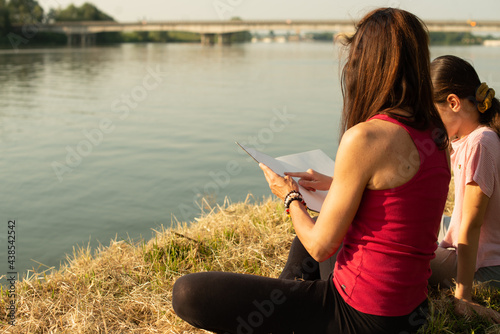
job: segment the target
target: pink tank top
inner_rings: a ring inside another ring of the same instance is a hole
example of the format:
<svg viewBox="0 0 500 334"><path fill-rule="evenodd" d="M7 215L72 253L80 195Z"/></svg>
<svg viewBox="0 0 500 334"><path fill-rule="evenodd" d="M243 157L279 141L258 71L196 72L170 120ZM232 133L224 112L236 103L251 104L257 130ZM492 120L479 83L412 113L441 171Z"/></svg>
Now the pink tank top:
<svg viewBox="0 0 500 334"><path fill-rule="evenodd" d="M348 304L360 312L381 316L406 316L427 298L427 281L431 274L429 261L434 258L434 252L437 246L437 235L447 195L451 175L445 151L438 149L431 136L431 131L418 131L385 115L377 115L370 119L378 119L397 124L405 129L410 135L419 153L420 168L412 179L399 187L386 190L365 190L357 213L343 241L343 246L338 255L334 270L333 281L340 294Z"/></svg>

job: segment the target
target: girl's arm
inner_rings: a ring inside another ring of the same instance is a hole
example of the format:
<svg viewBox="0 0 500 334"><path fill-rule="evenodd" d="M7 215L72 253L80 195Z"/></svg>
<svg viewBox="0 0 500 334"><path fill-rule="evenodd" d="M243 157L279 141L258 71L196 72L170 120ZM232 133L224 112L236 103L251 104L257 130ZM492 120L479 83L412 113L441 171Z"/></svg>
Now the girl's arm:
<svg viewBox="0 0 500 334"><path fill-rule="evenodd" d="M482 191L476 182L472 182L466 185L462 211L462 220L459 233L458 244L458 252L457 275L455 295L456 303L455 309L457 313L465 315L472 309L479 314L486 317L495 322L500 322L500 314L492 310L475 303L472 300L472 289L475 272L480 233L489 199Z"/></svg>
<svg viewBox="0 0 500 334"><path fill-rule="evenodd" d="M477 183L473 182L466 185L464 196L462 212L462 220L459 233L458 244L457 282L455 298L471 301L472 293L472 287L476 266L477 253L479 244L479 237L489 199L481 190Z"/></svg>

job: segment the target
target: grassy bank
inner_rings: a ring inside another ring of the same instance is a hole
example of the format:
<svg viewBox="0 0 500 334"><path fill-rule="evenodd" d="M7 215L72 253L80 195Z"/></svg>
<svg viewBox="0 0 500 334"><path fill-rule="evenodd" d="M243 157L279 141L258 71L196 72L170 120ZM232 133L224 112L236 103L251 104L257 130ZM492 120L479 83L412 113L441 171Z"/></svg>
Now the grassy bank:
<svg viewBox="0 0 500 334"><path fill-rule="evenodd" d="M51 274L36 273L16 286L17 313L15 326L8 325L7 308L9 300L7 292L1 290L0 307L0 332L5 333L207 333L193 328L176 317L171 307L171 295L172 285L179 276L192 272L218 270L277 277L284 265L289 247L294 236L291 221L284 215L282 203L269 199L259 204L242 203L228 204L199 219L188 227L182 223L174 229L157 231L149 242L112 241L110 245L93 252L89 249L76 250L61 269ZM461 319L453 314L449 291L431 291L432 321L427 333L493 333L497 330L479 318ZM479 302L498 310L500 306L500 294L478 289L475 296Z"/></svg>

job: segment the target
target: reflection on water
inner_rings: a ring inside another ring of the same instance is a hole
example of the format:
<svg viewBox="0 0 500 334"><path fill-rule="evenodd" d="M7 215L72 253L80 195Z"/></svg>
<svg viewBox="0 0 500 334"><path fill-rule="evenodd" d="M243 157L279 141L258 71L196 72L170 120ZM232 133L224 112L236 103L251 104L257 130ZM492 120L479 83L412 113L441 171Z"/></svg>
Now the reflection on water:
<svg viewBox="0 0 500 334"><path fill-rule="evenodd" d="M334 157L337 145L341 100L338 69L339 55L331 43L292 43L287 44L251 44L226 47L204 47L192 44L150 44L81 49L48 49L0 52L0 175L3 196L0 202L0 241L6 240L6 225L9 218L17 221L17 265L20 272L37 265L32 259L49 266L57 266L74 245L107 243L114 237L150 238L152 229L162 224L169 227L174 215L178 220L190 220L201 211L197 204L203 196L213 203L222 203L226 195L234 201L243 200L250 191L258 198L270 193L258 167L241 152L233 141L252 143L268 154L277 156L319 148ZM500 73L495 66L499 49L475 48L434 48L433 56L452 52L472 59L479 70L494 87ZM0 274L7 271L0 266Z"/></svg>

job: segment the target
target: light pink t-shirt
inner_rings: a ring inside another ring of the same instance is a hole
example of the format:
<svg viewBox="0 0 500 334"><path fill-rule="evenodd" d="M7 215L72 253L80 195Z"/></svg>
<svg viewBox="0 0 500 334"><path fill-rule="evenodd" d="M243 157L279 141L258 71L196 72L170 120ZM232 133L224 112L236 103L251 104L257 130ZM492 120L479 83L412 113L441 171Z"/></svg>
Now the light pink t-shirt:
<svg viewBox="0 0 500 334"><path fill-rule="evenodd" d="M490 198L481 230L477 257L476 268L500 265L500 140L496 132L485 126L480 126L467 136L452 142L451 162L454 173L455 197L455 204L449 228L440 246L446 248L451 247L457 249L459 233L462 217L462 209L466 185L474 181L478 184L484 194Z"/></svg>

